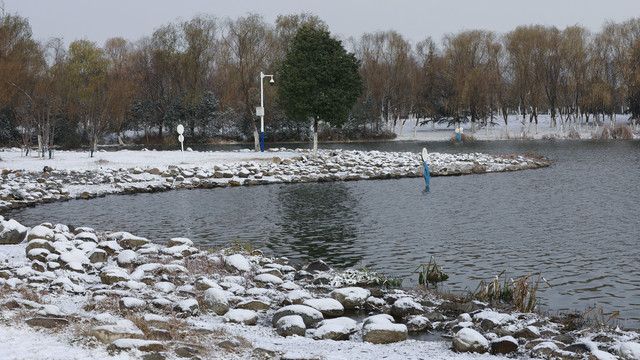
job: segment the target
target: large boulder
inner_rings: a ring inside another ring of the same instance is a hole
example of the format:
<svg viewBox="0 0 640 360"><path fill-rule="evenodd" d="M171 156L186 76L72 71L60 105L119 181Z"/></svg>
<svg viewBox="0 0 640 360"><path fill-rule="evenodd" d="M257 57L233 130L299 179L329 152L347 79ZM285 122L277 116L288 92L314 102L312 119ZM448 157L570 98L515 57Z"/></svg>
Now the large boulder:
<svg viewBox="0 0 640 360"><path fill-rule="evenodd" d="M468 328L463 328L454 335L452 342L454 350L461 352L465 352L486 353L489 348L489 344L487 339L481 334L475 330Z"/></svg>
<svg viewBox="0 0 640 360"><path fill-rule="evenodd" d="M100 274L100 278L102 283L108 285L112 285L119 282L124 281L128 281L130 278L128 273L124 270L118 267L110 267L112 268L107 268L103 270Z"/></svg>
<svg viewBox="0 0 640 360"><path fill-rule="evenodd" d="M26 237L28 232L28 228L22 225L16 221L12 219L7 221L3 220L0 221L0 244L17 244L22 242Z"/></svg>
<svg viewBox="0 0 640 360"><path fill-rule="evenodd" d="M511 336L505 336L492 341L491 344L491 354L497 355L500 354L508 354L517 352L518 348L518 343L516 339Z"/></svg>
<svg viewBox="0 0 640 360"><path fill-rule="evenodd" d="M340 317L338 318L323 320L318 327L313 333L313 339L336 340L348 340L350 336L358 330L358 326L356 321L347 317Z"/></svg>
<svg viewBox="0 0 640 360"><path fill-rule="evenodd" d="M412 315L419 315L424 313L424 310L422 306L410 297L404 297L395 301L392 306L391 311L392 315L397 318L403 318Z"/></svg>
<svg viewBox="0 0 640 360"><path fill-rule="evenodd" d="M225 257L225 262L224 260L226 270L232 272L247 272L251 271L251 264L243 255L239 254L236 254Z"/></svg>
<svg viewBox="0 0 640 360"><path fill-rule="evenodd" d="M370 291L366 289L358 287L347 287L333 290L329 295L331 297L337 300L343 305L345 309L353 309L362 306L365 302L367 298L371 295Z"/></svg>
<svg viewBox="0 0 640 360"><path fill-rule="evenodd" d="M119 245L126 249L136 249L141 247L150 243L148 239L136 236L131 234L127 232L116 232L111 234L106 238L109 240L113 240L117 241Z"/></svg>
<svg viewBox="0 0 640 360"><path fill-rule="evenodd" d="M279 319L282 317L292 315L297 315L301 316L307 328L313 326L319 322L323 320L323 316L321 312L309 306L303 305L290 305L281 308L275 312L273 316L272 323L274 327Z"/></svg>
<svg viewBox="0 0 640 360"><path fill-rule="evenodd" d="M303 305L309 306L321 312L325 318L329 318L338 317L344 315L344 306L338 301L332 298L323 298L321 299L308 299L303 301Z"/></svg>
<svg viewBox="0 0 640 360"><path fill-rule="evenodd" d="M215 288L208 288L204 293L204 303L206 304L207 308L213 311L218 315L223 315L229 311L229 306L228 295L227 291L221 289Z"/></svg>
<svg viewBox="0 0 640 360"><path fill-rule="evenodd" d="M42 225L38 225L29 230L27 234L27 241L30 241L37 238L44 239L50 241L54 241L55 235L52 229Z"/></svg>
<svg viewBox="0 0 640 360"><path fill-rule="evenodd" d="M363 324L362 331L363 339L364 341L376 344L383 344L397 342L406 340L408 336L408 331L406 325L402 324L397 324L393 322L393 317L386 314L379 314L366 318Z"/></svg>
<svg viewBox="0 0 640 360"><path fill-rule="evenodd" d="M279 335L284 337L296 335L299 336L304 336L306 331L306 326L302 317L298 315L290 315L286 316L283 316L278 319L275 324L276 331Z"/></svg>
<svg viewBox="0 0 640 360"><path fill-rule="evenodd" d="M244 309L231 309L224 315L225 321L234 323L238 323L246 325L256 325L258 319L258 315L255 311Z"/></svg>

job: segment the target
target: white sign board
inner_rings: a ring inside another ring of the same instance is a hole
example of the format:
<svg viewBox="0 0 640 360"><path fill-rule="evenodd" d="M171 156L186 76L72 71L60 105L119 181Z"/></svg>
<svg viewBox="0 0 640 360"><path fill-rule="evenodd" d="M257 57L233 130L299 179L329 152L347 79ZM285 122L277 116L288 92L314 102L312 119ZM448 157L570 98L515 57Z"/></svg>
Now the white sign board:
<svg viewBox="0 0 640 360"><path fill-rule="evenodd" d="M184 131L184 128L182 124L180 124L177 126L177 130L178 134L182 135Z"/></svg>
<svg viewBox="0 0 640 360"><path fill-rule="evenodd" d="M256 116L264 116L264 108L262 107L256 107Z"/></svg>

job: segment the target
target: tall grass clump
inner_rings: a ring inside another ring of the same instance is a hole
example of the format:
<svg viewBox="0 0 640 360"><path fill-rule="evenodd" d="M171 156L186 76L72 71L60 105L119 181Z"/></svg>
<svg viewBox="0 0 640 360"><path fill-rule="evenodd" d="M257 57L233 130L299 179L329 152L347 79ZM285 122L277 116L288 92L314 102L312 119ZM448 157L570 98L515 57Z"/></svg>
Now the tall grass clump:
<svg viewBox="0 0 640 360"><path fill-rule="evenodd" d="M535 282L531 273L518 279L508 278L503 270L501 273L494 277L492 281L488 282L482 280L476 289L471 295L471 297L484 302L488 302L494 304L504 304L514 306L518 311L526 313L533 311L537 304L537 291L541 282L545 283L551 288L551 284L539 274ZM504 278L501 282L500 277L504 275Z"/></svg>
<svg viewBox="0 0 640 360"><path fill-rule="evenodd" d="M447 280L449 276L444 273L442 265L439 265L436 261L433 255L432 255L429 262L424 264L419 265L412 273L418 273L418 281L419 285L428 288L430 283L435 289L436 285Z"/></svg>
<svg viewBox="0 0 640 360"><path fill-rule="evenodd" d="M633 133L631 128L627 123L617 124L613 130L609 125L605 125L600 133L592 133L592 139L597 140L608 140L612 139L621 140L633 140Z"/></svg>
<svg viewBox="0 0 640 360"><path fill-rule="evenodd" d="M603 310L603 306L601 306L597 309L594 307L584 314L584 318L591 328L596 328L594 329L601 330L607 328L614 328L618 326L619 318L619 311L615 311L610 315L605 315Z"/></svg>
<svg viewBox="0 0 640 360"><path fill-rule="evenodd" d="M469 135L462 133L464 134L460 134L461 136L461 142L475 142L476 140L474 136L473 135ZM458 142L458 140L457 135L453 135L449 140L451 142Z"/></svg>
<svg viewBox="0 0 640 360"><path fill-rule="evenodd" d="M615 127L611 133L611 135L613 139L625 140L632 140L633 138L633 133L631 128L628 124L624 123L623 124L619 124L615 126Z"/></svg>

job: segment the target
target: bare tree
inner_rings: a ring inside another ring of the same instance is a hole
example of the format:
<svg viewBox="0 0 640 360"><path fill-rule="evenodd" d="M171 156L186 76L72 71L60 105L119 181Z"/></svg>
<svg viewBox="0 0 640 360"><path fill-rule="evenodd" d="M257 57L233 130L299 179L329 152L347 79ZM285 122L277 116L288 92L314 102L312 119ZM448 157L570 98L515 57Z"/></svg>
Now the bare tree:
<svg viewBox="0 0 640 360"><path fill-rule="evenodd" d="M235 80L233 85L239 95L239 100L235 105L245 113L245 120L249 122L251 130L254 136L255 150L260 151L260 138L254 115L254 106L258 103L257 98L261 71L266 72L274 70L269 62L270 55L273 50L273 29L258 14L250 14L245 17L241 17L234 21L228 19L226 29L222 37L223 44L228 50L222 64L227 74L227 78Z"/></svg>

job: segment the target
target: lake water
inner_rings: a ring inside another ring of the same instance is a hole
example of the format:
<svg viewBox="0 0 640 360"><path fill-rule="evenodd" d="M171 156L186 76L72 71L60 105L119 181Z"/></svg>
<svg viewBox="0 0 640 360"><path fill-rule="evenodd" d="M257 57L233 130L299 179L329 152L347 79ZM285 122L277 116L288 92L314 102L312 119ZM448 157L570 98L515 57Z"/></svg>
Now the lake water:
<svg viewBox="0 0 640 360"><path fill-rule="evenodd" d="M423 178L367 181L299 184L175 191L162 193L126 195L49 204L4 213L30 227L44 221L94 227L100 230L123 230L164 243L171 237L186 236L205 246L225 246L236 240L252 244L270 254L303 260L323 259L334 267L364 267L392 276L408 276L418 265L428 262L432 254L450 277L444 289L455 293L475 289L481 279L488 281L504 269L511 278L540 273L552 284L551 289L542 283L537 294L545 309L552 311L582 311L591 306L602 305L607 314L619 309L625 327L640 328L640 225L638 220L640 205L640 142L598 142L584 141L540 142L500 141L469 144L402 142L321 145L321 147L418 152L425 146L431 151L504 153L531 152L547 156L554 162L550 168L507 173L431 178L431 192L425 193ZM416 285L417 275L404 279L404 286Z"/></svg>

